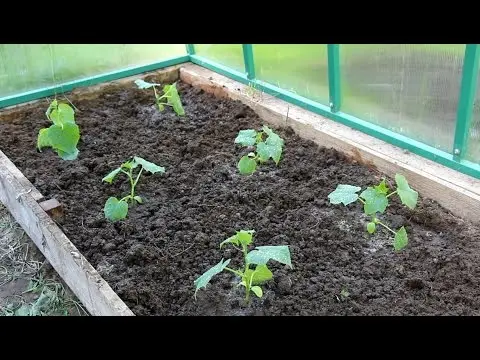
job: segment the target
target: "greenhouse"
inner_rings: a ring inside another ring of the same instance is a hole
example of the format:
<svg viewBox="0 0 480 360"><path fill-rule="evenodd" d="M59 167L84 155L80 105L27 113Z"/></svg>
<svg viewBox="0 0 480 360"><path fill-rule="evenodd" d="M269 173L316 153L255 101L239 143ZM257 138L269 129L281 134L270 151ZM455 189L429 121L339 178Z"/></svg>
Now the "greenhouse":
<svg viewBox="0 0 480 360"><path fill-rule="evenodd" d="M480 291L475 265L480 254L480 114L478 84L480 49L479 44L0 44L0 313L4 316L254 316L479 315Z"/></svg>

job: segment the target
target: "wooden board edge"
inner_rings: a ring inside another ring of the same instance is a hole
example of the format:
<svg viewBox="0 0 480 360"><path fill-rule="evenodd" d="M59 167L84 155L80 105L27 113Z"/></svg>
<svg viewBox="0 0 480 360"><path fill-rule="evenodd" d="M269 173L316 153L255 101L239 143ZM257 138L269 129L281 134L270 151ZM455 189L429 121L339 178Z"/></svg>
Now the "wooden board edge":
<svg viewBox="0 0 480 360"><path fill-rule="evenodd" d="M320 145L334 148L363 164L374 167L381 172L391 176L400 173L406 176L411 186L417 190L423 198L432 199L456 216L476 224L480 224L480 181L476 179L404 150L378 139L286 102L264 93L258 93L252 96L247 86L214 72L194 64L184 64L180 70L180 79L220 98L225 97L240 101L253 109L262 119L276 126L283 127L290 126L299 136L311 140Z"/></svg>
<svg viewBox="0 0 480 360"><path fill-rule="evenodd" d="M33 197L35 201L40 202L44 200L43 196L33 185L25 176L14 164L0 149L0 160L2 160L3 165L7 168L10 173L15 176L16 180L21 184L24 189L24 191L28 193Z"/></svg>
<svg viewBox="0 0 480 360"><path fill-rule="evenodd" d="M17 177L19 170L12 170L12 162L0 150L0 200L6 207L63 280L82 303L92 316L135 316L132 312L88 261L84 257L55 223L41 207L32 195L33 190L29 192L28 189L34 189L32 184L26 186L25 181Z"/></svg>

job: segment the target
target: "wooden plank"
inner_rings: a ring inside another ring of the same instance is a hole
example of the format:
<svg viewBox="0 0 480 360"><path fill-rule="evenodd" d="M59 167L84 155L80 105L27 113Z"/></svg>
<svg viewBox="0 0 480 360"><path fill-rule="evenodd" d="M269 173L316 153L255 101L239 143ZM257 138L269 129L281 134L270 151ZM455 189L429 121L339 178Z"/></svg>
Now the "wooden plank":
<svg viewBox="0 0 480 360"><path fill-rule="evenodd" d="M249 106L264 120L277 126L290 126L298 135L311 140L322 146L331 147L343 152L355 160L368 166L374 166L380 171L390 176L400 173L406 176L412 187L419 191L422 197L434 200L457 216L480 225L480 180L458 172L358 131L264 93L252 94L247 86L204 68L193 64L185 64L180 70L180 76L181 80L219 97L227 97L240 101Z"/></svg>
<svg viewBox="0 0 480 360"><path fill-rule="evenodd" d="M44 199L43 195L39 192L23 174L10 160L7 156L5 156L0 150L4 163L8 167L10 171L15 177L25 190L25 192L29 192L32 197L37 201L43 201Z"/></svg>
<svg viewBox="0 0 480 360"><path fill-rule="evenodd" d="M62 220L64 215L64 210L62 205L57 199L53 198L52 199L46 200L39 203L40 207L54 220L58 222Z"/></svg>
<svg viewBox="0 0 480 360"><path fill-rule="evenodd" d="M43 254L60 276L92 315L97 316L135 316L132 312L87 260L83 257L77 249L38 203L32 194L36 191L31 183L26 183L24 179L17 178L19 172L8 158L0 151L0 200L6 207Z"/></svg>

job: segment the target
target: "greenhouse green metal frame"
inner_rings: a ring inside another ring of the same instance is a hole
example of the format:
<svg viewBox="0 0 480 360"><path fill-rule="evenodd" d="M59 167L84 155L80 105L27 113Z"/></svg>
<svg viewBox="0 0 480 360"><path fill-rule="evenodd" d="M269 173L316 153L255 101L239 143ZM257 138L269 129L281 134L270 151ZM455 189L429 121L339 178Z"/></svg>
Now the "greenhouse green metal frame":
<svg viewBox="0 0 480 360"><path fill-rule="evenodd" d="M6 97L0 99L0 108L11 106L53 95L60 92L67 92L79 87L89 86L175 65L191 62L244 84L253 86L257 89L325 117L353 128L463 173L480 179L480 164L465 160L473 111L474 102L476 94L480 60L480 44L466 44L458 105L453 149L451 154L431 146L346 113L342 112L342 100L340 56L341 46L337 44L327 44L329 95L329 107L320 103L263 81L256 78L253 45L249 44L242 44L244 65L245 71L241 72L196 54L194 44L186 44L187 55L175 57L143 66L137 66L124 69L65 83L55 86L40 89Z"/></svg>

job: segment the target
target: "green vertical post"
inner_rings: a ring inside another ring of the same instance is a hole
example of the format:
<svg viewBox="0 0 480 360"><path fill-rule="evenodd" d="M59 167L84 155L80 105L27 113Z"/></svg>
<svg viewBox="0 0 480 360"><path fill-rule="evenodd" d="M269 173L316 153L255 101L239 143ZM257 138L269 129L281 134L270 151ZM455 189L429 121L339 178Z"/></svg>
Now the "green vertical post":
<svg viewBox="0 0 480 360"><path fill-rule="evenodd" d="M253 48L252 44L242 44L243 48L243 53L245 69L246 75L248 80L254 80L255 78L255 69L254 65Z"/></svg>
<svg viewBox="0 0 480 360"><path fill-rule="evenodd" d="M480 49L479 44L466 44L459 99L458 104L456 126L454 140L453 154L454 160L459 161L464 158L468 149L468 144L469 134L474 103L476 95L478 76L479 71Z"/></svg>
<svg viewBox="0 0 480 360"><path fill-rule="evenodd" d="M186 45L186 50L188 55L195 55L195 49L194 44L186 44L185 47Z"/></svg>
<svg viewBox="0 0 480 360"><path fill-rule="evenodd" d="M330 110L334 113L340 111L341 107L341 101L340 68L340 44L327 44L328 64L329 95Z"/></svg>

